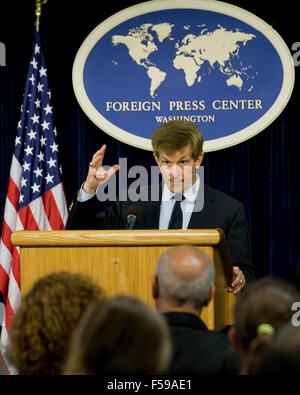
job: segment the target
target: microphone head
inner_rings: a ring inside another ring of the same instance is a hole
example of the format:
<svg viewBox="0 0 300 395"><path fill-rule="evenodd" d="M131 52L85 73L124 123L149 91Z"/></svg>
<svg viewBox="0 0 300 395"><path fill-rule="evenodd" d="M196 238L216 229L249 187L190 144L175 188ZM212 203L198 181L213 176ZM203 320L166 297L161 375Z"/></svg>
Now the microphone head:
<svg viewBox="0 0 300 395"><path fill-rule="evenodd" d="M137 206L132 205L127 208L125 216L126 218L130 215L135 216L136 218L136 223L139 220L140 216L140 208L141 207Z"/></svg>

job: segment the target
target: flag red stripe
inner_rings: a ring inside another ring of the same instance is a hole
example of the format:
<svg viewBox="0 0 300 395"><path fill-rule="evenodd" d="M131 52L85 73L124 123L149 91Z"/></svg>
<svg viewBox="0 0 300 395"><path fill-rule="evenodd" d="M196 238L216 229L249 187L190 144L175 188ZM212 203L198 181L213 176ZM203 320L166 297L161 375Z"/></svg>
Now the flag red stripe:
<svg viewBox="0 0 300 395"><path fill-rule="evenodd" d="M2 241L11 254L12 256L13 252L13 246L11 243L10 239L12 232L12 231L4 219L3 221L2 228Z"/></svg>
<svg viewBox="0 0 300 395"><path fill-rule="evenodd" d="M8 331L12 320L14 315L14 312L11 306L9 298L6 299L5 312L5 323L7 330Z"/></svg>
<svg viewBox="0 0 300 395"><path fill-rule="evenodd" d="M29 206L30 205L25 205L27 206L22 207L19 212L19 216L24 229L29 230L39 230L38 224L37 223L33 215Z"/></svg>
<svg viewBox="0 0 300 395"><path fill-rule="evenodd" d="M0 292L1 292L4 299L6 301L8 293L8 289L9 277L3 267L0 264Z"/></svg>
<svg viewBox="0 0 300 395"><path fill-rule="evenodd" d="M10 175L8 185L7 197L15 208L17 212L18 208L19 202L19 197L20 193L19 189L11 177Z"/></svg>
<svg viewBox="0 0 300 395"><path fill-rule="evenodd" d="M20 287L20 255L16 247L14 245L14 249L12 259L12 270L15 280L19 287Z"/></svg>
<svg viewBox="0 0 300 395"><path fill-rule="evenodd" d="M11 306L10 301L8 295L9 277L6 272L0 264L0 290L2 294L5 304L5 324L8 329L9 327L14 314L14 312Z"/></svg>
<svg viewBox="0 0 300 395"><path fill-rule="evenodd" d="M5 375L9 375L11 374L8 368L4 358L3 357L3 356L0 351L0 365L2 369L3 370Z"/></svg>
<svg viewBox="0 0 300 395"><path fill-rule="evenodd" d="M56 201L51 190L49 190L42 195L43 204L44 204L45 213L48 219L51 229L61 230L65 228L59 210L57 206Z"/></svg>

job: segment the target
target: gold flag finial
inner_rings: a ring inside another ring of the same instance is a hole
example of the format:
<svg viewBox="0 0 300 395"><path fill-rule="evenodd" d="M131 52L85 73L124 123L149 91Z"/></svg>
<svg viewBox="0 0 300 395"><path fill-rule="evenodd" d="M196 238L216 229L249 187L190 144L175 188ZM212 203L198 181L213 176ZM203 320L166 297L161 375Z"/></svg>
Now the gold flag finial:
<svg viewBox="0 0 300 395"><path fill-rule="evenodd" d="M42 6L48 1L46 0L35 0L36 6L35 15L36 13L36 30L39 31L40 19Z"/></svg>

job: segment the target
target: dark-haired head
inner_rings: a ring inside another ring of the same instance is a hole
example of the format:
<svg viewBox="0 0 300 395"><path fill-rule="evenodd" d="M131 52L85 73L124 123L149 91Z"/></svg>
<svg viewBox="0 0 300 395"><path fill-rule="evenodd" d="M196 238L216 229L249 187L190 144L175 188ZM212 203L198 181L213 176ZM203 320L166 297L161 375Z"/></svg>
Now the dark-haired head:
<svg viewBox="0 0 300 395"><path fill-rule="evenodd" d="M120 374L159 374L167 372L171 352L171 348L168 329L164 319L152 308L134 297L120 296L106 301L98 301L87 311L74 335L70 350L69 356L64 373L69 374L109 374L113 375Z"/></svg>
<svg viewBox="0 0 300 395"><path fill-rule="evenodd" d="M266 277L249 284L237 299L234 311L234 327L230 332L229 336L234 347L245 360L244 373L250 374L254 374L258 368L262 354L265 352L274 334L285 324L291 321L293 303L299 300L299 294L295 288L290 284L278 279L274 279Z"/></svg>

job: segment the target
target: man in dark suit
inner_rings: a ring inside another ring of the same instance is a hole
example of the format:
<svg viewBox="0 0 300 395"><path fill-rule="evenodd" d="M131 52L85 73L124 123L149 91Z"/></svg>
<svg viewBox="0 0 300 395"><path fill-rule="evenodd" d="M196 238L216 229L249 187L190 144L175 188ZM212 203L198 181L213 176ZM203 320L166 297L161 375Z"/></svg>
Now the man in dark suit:
<svg viewBox="0 0 300 395"><path fill-rule="evenodd" d="M164 315L169 327L172 341L173 351L170 367L170 374L189 375L193 374L200 375L218 375L223 374L223 362L225 354L231 348L227 334L208 329L205 324L199 317L203 306L207 306L214 294L215 288L214 284L215 270L214 263L206 253L193 246L176 246L168 249L160 256L156 269L156 274L153 278L152 287L152 294L155 300L157 310Z"/></svg>
<svg viewBox="0 0 300 395"><path fill-rule="evenodd" d="M134 202L129 198L125 201L116 200L107 210L99 211L99 203L96 197L97 188L106 183L114 173L119 170L119 165L114 165L106 172L102 166L106 147L105 145L93 155L86 181L81 188L72 204L67 224L67 229L126 229L127 209L133 205L139 209L139 219L135 226L136 229L207 229L220 228L224 231L232 257L233 267L233 280L229 289L231 292L238 293L243 287L247 281L254 278L251 260L250 246L247 223L243 206L240 202L204 184L197 173L203 159L203 137L196 125L181 121L171 121L159 127L152 136L152 143L154 151L154 157L163 177L163 185L152 185L146 189L146 199Z"/></svg>

